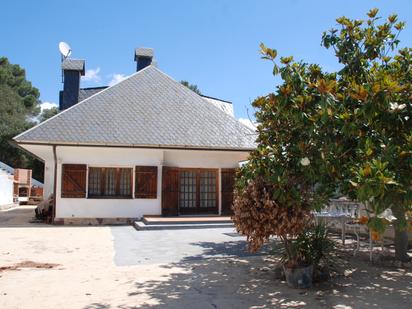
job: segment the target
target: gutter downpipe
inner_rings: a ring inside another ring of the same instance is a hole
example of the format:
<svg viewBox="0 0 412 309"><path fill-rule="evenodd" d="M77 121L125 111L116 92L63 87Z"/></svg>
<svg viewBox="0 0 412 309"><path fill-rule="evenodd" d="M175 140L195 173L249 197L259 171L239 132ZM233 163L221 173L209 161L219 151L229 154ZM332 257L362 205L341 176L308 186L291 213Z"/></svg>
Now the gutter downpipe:
<svg viewBox="0 0 412 309"><path fill-rule="evenodd" d="M51 223L54 224L56 213L56 201L57 197L56 193L57 181L57 158L56 149L56 145L53 145L53 149L54 167L54 178L53 193L53 197L52 214Z"/></svg>

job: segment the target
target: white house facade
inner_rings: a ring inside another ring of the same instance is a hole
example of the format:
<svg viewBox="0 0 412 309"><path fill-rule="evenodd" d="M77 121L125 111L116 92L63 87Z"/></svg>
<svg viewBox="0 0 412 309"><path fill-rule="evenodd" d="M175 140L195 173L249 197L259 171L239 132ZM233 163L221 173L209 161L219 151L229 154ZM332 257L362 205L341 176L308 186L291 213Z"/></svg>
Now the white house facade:
<svg viewBox="0 0 412 309"><path fill-rule="evenodd" d="M88 219L133 219L148 215L212 214L229 214L231 205L235 170L254 148L255 134L233 117L233 107L230 102L199 95L174 80L152 65L153 51L149 49L136 49L137 72L118 84L108 87L79 89L80 76L84 73L84 61L67 59L62 64L65 79L60 104L60 114L13 138L18 145L44 161L45 165L44 192L45 199L54 193L54 217L56 221L67 222Z"/></svg>

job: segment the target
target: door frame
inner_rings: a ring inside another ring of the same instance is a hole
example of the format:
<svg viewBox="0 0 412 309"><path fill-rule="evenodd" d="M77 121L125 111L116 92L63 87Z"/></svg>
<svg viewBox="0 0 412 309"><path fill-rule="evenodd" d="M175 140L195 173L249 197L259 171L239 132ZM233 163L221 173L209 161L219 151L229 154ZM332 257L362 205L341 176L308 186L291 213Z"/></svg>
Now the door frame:
<svg viewBox="0 0 412 309"><path fill-rule="evenodd" d="M219 186L219 168L178 168L178 186L179 190L178 199L178 215L192 215L213 214L219 214L219 197L220 193ZM196 207L187 209L180 207L180 179L182 171L187 171L196 172ZM216 198L215 207L200 207L200 172L211 171L215 173L215 186Z"/></svg>

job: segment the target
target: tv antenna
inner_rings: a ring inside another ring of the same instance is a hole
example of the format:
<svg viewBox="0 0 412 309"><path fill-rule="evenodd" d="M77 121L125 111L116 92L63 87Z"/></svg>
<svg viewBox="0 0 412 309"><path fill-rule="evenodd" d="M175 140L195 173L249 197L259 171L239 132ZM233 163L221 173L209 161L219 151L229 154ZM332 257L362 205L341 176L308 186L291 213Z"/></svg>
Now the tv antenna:
<svg viewBox="0 0 412 309"><path fill-rule="evenodd" d="M61 54L61 60L62 62L67 58L69 57L72 51L71 48L68 43L61 41L63 42L60 42L58 46L59 46L59 50ZM64 82L64 78L63 69L62 72L62 82Z"/></svg>

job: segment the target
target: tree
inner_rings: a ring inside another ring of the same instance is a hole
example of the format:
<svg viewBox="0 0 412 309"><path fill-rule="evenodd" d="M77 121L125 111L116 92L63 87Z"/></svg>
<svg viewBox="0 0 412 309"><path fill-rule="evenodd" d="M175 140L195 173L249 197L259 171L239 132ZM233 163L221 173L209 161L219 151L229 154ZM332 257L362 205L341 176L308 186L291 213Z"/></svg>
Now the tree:
<svg viewBox="0 0 412 309"><path fill-rule="evenodd" d="M59 109L56 107L51 107L51 108L43 110L39 117L39 121L42 122L58 114L59 113Z"/></svg>
<svg viewBox="0 0 412 309"><path fill-rule="evenodd" d="M375 236L382 234L392 218L391 211L395 214L395 257L401 260L408 260L407 250L406 213L412 207L412 125L411 105L412 93L411 72L412 48L397 49L399 33L405 24L397 21L397 15L390 15L386 21L379 24L380 18L376 17L378 10L374 9L368 13L368 20L353 20L343 17L337 19L340 30L333 29L323 34L322 43L326 48L333 48L337 58L342 67L338 73L323 73L319 66L293 62L291 57L281 58L282 67L274 64L274 75L280 74L283 80L276 93L255 100L256 116L258 123L258 147L251 155L248 163L239 172L234 206L236 227L247 236L253 247L254 242L259 245L271 235L279 235L279 228L273 225L288 222L278 217L288 209L289 218L300 215L301 210L319 207L335 189L364 203L369 215L368 226ZM264 58L274 61L277 55L276 51L261 45ZM248 187L264 178L263 187L259 182L254 190ZM287 229L294 235L298 232L286 224ZM299 166L300 161L306 168ZM276 208L283 209L280 213Z"/></svg>
<svg viewBox="0 0 412 309"><path fill-rule="evenodd" d="M346 154L345 163L340 165L343 176L343 191L355 197L366 204L370 216L368 224L369 228L378 234L382 234L389 222L387 209L391 209L396 218L395 227L395 245L396 257L401 260L408 260L407 250L408 242L405 214L412 206L412 113L411 105L412 93L412 74L410 69L412 64L412 48L398 49L399 34L406 24L397 21L397 15L390 15L386 21L379 23L382 19L377 16L379 10L373 9L369 11L367 20L353 20L343 17L337 19L340 30L333 29L323 34L322 43L326 48L333 48L338 61L344 66L337 74L338 95L334 96L335 103L331 102L335 126L342 135L345 145L341 151Z"/></svg>
<svg viewBox="0 0 412 309"><path fill-rule="evenodd" d="M183 80L181 81L180 82L180 83L193 91L199 95L201 95L201 92L197 85L189 83L188 81Z"/></svg>
<svg viewBox="0 0 412 309"><path fill-rule="evenodd" d="M327 74L323 74L318 66L294 62L292 57L282 57L280 66L274 63L274 75L280 74L283 80L282 84L278 86L275 92L255 100L252 105L256 110L257 131L258 135L256 150L252 151L246 164L242 166L237 176L234 204L234 223L238 232L247 236L251 250L256 251L271 236L278 236L283 242L290 267L300 262L294 253L293 239L302 233L309 224L312 209L320 209L334 192L334 183L324 159L328 154L325 149L330 143L330 138L318 124L316 120L320 110L324 110L324 100L315 85L318 78L334 78ZM275 61L277 54L276 50L267 48L262 43L261 48L263 58Z"/></svg>
<svg viewBox="0 0 412 309"><path fill-rule="evenodd" d="M32 86L30 82L26 80L25 71L18 65L14 65L9 63L8 59L4 57L0 57L0 160L12 166L17 166L22 167L33 168L33 174L38 176L38 178L42 178L42 172L41 163L33 159L9 143L14 136L29 128L35 124L34 118L40 113L39 97L40 95L38 89Z"/></svg>

